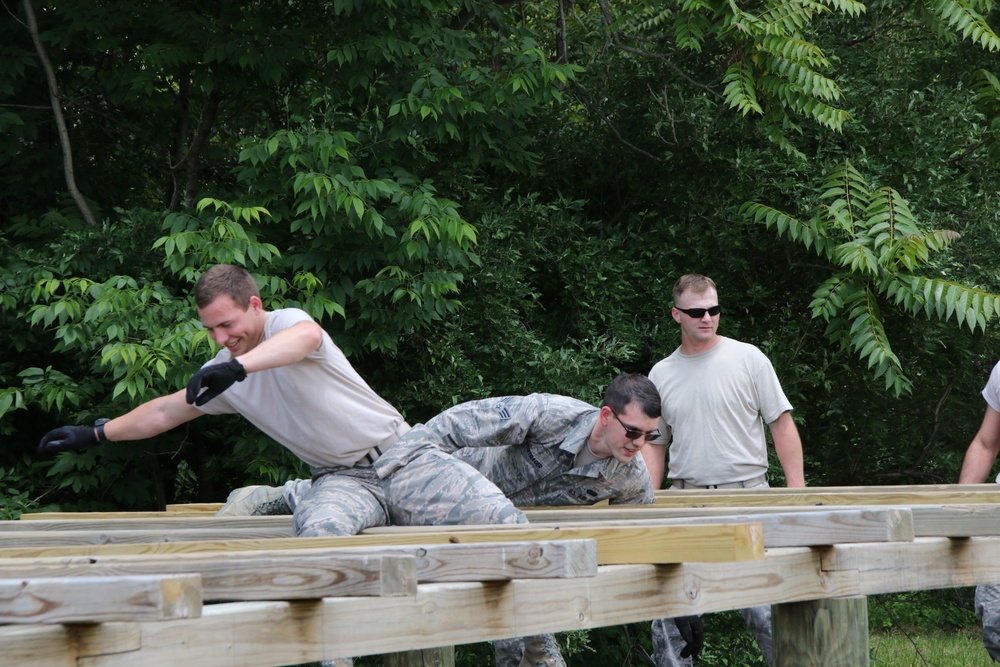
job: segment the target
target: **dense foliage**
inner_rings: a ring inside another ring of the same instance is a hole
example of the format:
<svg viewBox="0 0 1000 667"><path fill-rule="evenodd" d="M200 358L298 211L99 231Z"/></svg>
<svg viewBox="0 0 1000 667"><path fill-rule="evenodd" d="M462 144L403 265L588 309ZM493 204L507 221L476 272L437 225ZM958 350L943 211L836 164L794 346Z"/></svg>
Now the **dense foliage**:
<svg viewBox="0 0 1000 667"><path fill-rule="evenodd" d="M684 271L713 275L725 303L722 333L756 343L771 356L793 401L804 438L809 483L843 484L951 481L982 411L976 397L997 354L992 325L998 315L996 183L1000 102L992 2L965 0L906 3L851 1L619 3L424 1L176 4L103 2L8 3L0 31L0 178L2 315L8 349L0 362L0 430L10 443L0 459L13 513L30 506L143 508L183 500L219 500L232 485L298 474L299 464L239 420L200 420L147 443L126 443L39 461L33 446L47 427L122 413L143 400L179 388L213 347L195 317L188 291L204 266L223 261L245 264L259 279L268 306L299 305L319 318L371 383L416 422L462 399L546 390L596 400L604 384L620 369L643 372L678 343L669 313L671 284Z"/></svg>
<svg viewBox="0 0 1000 667"><path fill-rule="evenodd" d="M239 419L203 419L144 443L120 443L45 460L34 452L39 437L52 426L120 415L146 399L178 389L213 349L195 314L189 291L203 267L222 261L244 264L259 279L267 306L299 305L317 317L376 389L417 422L458 401L499 394L552 391L594 401L619 370L645 372L679 342L669 311L672 282L683 272L706 272L721 286L722 333L760 345L773 361L792 401L804 440L808 483L834 485L951 482L983 412L979 392L997 358L1000 141L999 17L991 0L624 1L314 0L197 3L106 0L3 0L0 42L0 321L6 333L0 358L0 508L5 518L33 509L146 509L172 502L221 500L233 486L303 474L302 465ZM584 664L595 649L622 664L646 664L648 625L565 637L568 659ZM749 665L756 657L731 615L712 615L708 651ZM905 602L926 602L916 595L878 607L877 623L897 625ZM930 622L969 618L964 603L947 603ZM489 648L461 647L475 663Z"/></svg>

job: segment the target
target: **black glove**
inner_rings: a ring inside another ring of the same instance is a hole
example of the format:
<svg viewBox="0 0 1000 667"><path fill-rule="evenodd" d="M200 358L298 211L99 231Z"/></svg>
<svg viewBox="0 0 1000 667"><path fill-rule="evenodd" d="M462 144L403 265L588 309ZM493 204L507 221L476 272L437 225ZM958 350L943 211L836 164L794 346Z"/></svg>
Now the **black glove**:
<svg viewBox="0 0 1000 667"><path fill-rule="evenodd" d="M245 368L235 359L231 359L229 362L209 365L200 369L189 381L186 388L186 403L201 406L217 396L227 389L235 382L244 380L247 376Z"/></svg>
<svg viewBox="0 0 1000 667"><path fill-rule="evenodd" d="M704 626L699 616L685 616L674 618L675 624L685 642L685 646L679 655L683 659L690 657L693 659L697 658L704 646Z"/></svg>
<svg viewBox="0 0 1000 667"><path fill-rule="evenodd" d="M49 455L61 452L82 449L99 444L107 440L103 435L103 429L94 428L102 425L110 420L102 418L95 421L94 427L82 426L65 426L54 429L45 434L39 443L37 452Z"/></svg>

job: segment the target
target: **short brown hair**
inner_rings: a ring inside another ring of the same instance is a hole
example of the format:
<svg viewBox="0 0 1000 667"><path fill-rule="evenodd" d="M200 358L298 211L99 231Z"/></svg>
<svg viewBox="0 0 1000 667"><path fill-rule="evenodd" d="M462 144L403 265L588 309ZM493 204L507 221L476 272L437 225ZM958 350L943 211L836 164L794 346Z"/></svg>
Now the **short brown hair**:
<svg viewBox="0 0 1000 667"><path fill-rule="evenodd" d="M603 398L602 406L609 406L616 414L623 412L629 404L636 402L645 416L658 419L661 415L661 407L660 396L653 382L643 375L627 373L622 373L613 379L605 391Z"/></svg>
<svg viewBox="0 0 1000 667"><path fill-rule="evenodd" d="M676 282L673 288L673 299L676 304L680 296L687 292L703 293L709 289L717 289L716 285L712 279L706 276L699 274L684 274Z"/></svg>
<svg viewBox="0 0 1000 667"><path fill-rule="evenodd" d="M214 301L220 295L229 295L237 305L243 308L248 308L250 304L250 298L254 296L259 297L259 290L252 276L244 268L227 264L221 264L208 269L199 279L195 288L195 300L197 308L204 308Z"/></svg>

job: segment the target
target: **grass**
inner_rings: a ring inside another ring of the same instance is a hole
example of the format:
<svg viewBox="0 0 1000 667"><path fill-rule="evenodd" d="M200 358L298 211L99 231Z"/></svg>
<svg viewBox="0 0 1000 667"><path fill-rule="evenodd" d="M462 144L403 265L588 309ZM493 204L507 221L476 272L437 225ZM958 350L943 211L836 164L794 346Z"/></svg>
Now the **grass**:
<svg viewBox="0 0 1000 667"><path fill-rule="evenodd" d="M897 629L887 633L879 632L871 634L870 641L871 667L994 667L997 663L993 662L983 647L980 628L975 627L951 632L937 631L930 632L918 630L906 632Z"/></svg>

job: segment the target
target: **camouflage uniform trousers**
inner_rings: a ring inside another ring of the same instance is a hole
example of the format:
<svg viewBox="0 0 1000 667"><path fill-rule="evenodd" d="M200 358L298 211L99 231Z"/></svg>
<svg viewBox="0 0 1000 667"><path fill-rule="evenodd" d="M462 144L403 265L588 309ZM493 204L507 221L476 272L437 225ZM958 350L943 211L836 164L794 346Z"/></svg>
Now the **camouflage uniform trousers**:
<svg viewBox="0 0 1000 667"><path fill-rule="evenodd" d="M679 655L685 643L673 620L674 619L656 619L652 623L652 636L654 652L653 659L654 667L691 667L693 663L690 657L682 659ZM768 604L739 610L748 628L753 635L768 665L772 665L772 635L771 608ZM765 481L747 488L767 488L769 483Z"/></svg>
<svg viewBox="0 0 1000 667"><path fill-rule="evenodd" d="M975 590L974 605L977 617L982 625L982 636L984 647L994 662L1000 662L1000 585L979 585Z"/></svg>
<svg viewBox="0 0 1000 667"><path fill-rule="evenodd" d="M433 447L422 447L403 464L379 477L378 466L330 469L315 476L307 488L304 482L289 482L283 489L283 494L293 513L296 536L354 535L369 527L393 524L402 525L514 524L527 522L526 518L497 487L473 467ZM541 635L533 637L497 641L506 656L517 650L517 661L496 663L500 667L565 667L553 635ZM339 658L324 664L348 667L352 664L350 658Z"/></svg>

